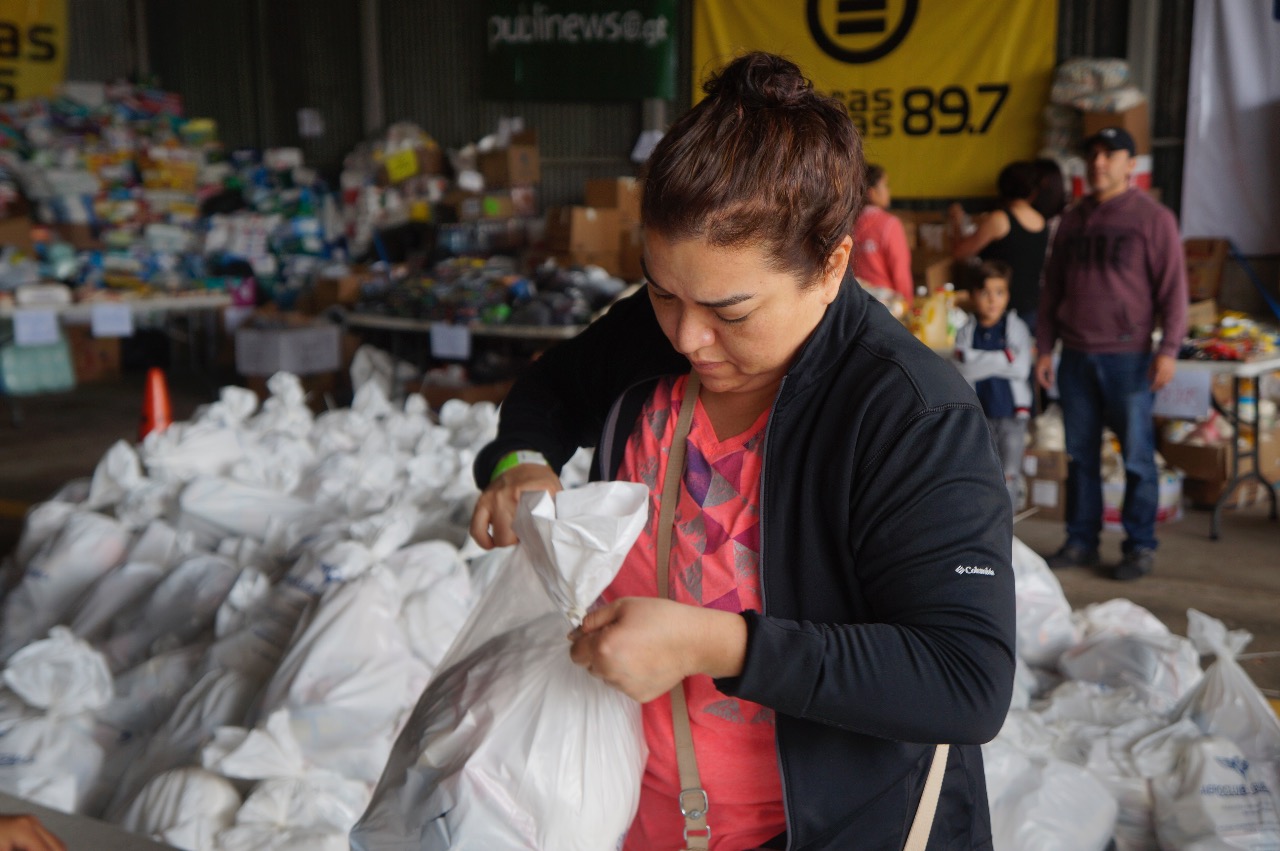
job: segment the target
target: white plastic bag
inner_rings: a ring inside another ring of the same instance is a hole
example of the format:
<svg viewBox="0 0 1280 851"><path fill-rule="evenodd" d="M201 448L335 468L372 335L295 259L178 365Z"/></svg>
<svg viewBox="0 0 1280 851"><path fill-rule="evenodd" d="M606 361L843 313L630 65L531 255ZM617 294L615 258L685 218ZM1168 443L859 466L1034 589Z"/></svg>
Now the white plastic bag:
<svg viewBox="0 0 1280 851"><path fill-rule="evenodd" d="M1013 540L1012 561L1015 577L1016 626L1017 655L1031 666L1049 667L1054 665L1062 654L1079 640L1079 631L1072 619L1072 610L1057 578L1043 559L1015 536Z"/></svg>
<svg viewBox="0 0 1280 851"><path fill-rule="evenodd" d="M223 830L232 826L242 802L240 795L228 780L200 768L184 767L160 774L148 782L123 818L121 825L128 831L155 839L187 851L206 851L215 848L215 837Z"/></svg>
<svg viewBox="0 0 1280 851"><path fill-rule="evenodd" d="M371 784L377 781L403 720L421 694L430 673L412 653L399 619L403 592L393 573L376 565L368 573L351 582L330 588L298 633L265 691L262 713L285 709L307 763Z"/></svg>
<svg viewBox="0 0 1280 851"><path fill-rule="evenodd" d="M300 778L275 778L257 784L237 813L235 824L217 835L217 851L348 851L348 831L367 802L368 792L364 785L329 774L315 774Z"/></svg>
<svg viewBox="0 0 1280 851"><path fill-rule="evenodd" d="M1273 851L1280 848L1280 818L1277 814L1277 804L1268 785L1237 745L1224 738L1207 737L1186 743L1173 773L1153 780L1157 834L1163 848L1199 851Z"/></svg>
<svg viewBox="0 0 1280 851"><path fill-rule="evenodd" d="M129 544L130 533L123 525L104 515L82 510L69 514L60 532L49 540L27 563L22 581L5 599L0 628L0 660L6 659L19 649L44 636L50 628L69 617L81 596L104 575L123 560Z"/></svg>
<svg viewBox="0 0 1280 851"><path fill-rule="evenodd" d="M196 555L175 568L157 584L144 605L138 607L130 623L122 629L114 632L103 645L103 651L114 671L125 670L143 661L159 649L171 649L185 645L212 626L215 615L239 575L240 568L228 559L213 555ZM156 646L163 641L168 645L163 648Z"/></svg>
<svg viewBox="0 0 1280 851"><path fill-rule="evenodd" d="M583 612L612 579L647 517L647 489L637 484L603 483L560 493L553 502L548 493L525 494L516 518L519 542L500 580L491 586L418 704L394 748L369 808L351 833L352 848L367 851L378 849L604 849L617 847L634 816L646 754L638 704L589 675L570 661L566 636L572 624L565 612ZM560 600L559 608L549 600L547 584Z"/></svg>
<svg viewBox="0 0 1280 851"><path fill-rule="evenodd" d="M1001 851L1103 851L1111 841L1117 812L1116 800L1103 784L1086 769L1052 757L1031 756L999 738L982 747L991 812L993 847Z"/></svg>
<svg viewBox="0 0 1280 851"><path fill-rule="evenodd" d="M1202 675L1198 652L1188 639L1174 635L1148 610L1125 599L1115 599L1089 606L1072 616L1082 627L1083 637L1080 643L1063 653L1059 661L1059 669L1069 677L1112 687L1132 687L1146 699L1156 714L1167 713L1198 683Z"/></svg>
<svg viewBox="0 0 1280 851"><path fill-rule="evenodd" d="M47 639L35 642L12 656L4 672L4 682L15 696L0 700L0 789L23 799L68 812L78 811L100 771L103 753L93 736L94 724L92 713L102 708L112 697L112 680L102 656L63 627L56 627Z"/></svg>
<svg viewBox="0 0 1280 851"><path fill-rule="evenodd" d="M1190 694L1181 709L1180 715L1193 721L1205 734L1224 737L1234 742L1248 759L1263 762L1280 763L1280 722L1264 696L1234 658L1252 638L1246 631L1229 632L1221 622L1193 609L1188 609L1188 634L1202 653L1216 655L1216 661L1210 666L1198 688Z"/></svg>

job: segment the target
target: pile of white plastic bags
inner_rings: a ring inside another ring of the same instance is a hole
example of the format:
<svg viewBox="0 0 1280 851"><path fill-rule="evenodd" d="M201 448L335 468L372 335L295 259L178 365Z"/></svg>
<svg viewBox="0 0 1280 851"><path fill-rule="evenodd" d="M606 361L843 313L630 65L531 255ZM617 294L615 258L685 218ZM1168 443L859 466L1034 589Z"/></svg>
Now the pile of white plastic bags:
<svg viewBox="0 0 1280 851"><path fill-rule="evenodd" d="M361 386L350 408L314 415L295 376L279 374L265 403L241 388L226 387L217 402L137 445L119 442L102 458L91 480L73 482L29 513L19 545L4 563L0 629L0 790L59 809L109 819L131 830L192 851L441 848L615 848L634 811L644 753L636 705L571 665L566 635L612 578L645 516L648 502L628 485L583 485L589 455L577 456L563 474L570 491L522 506L521 546L485 553L468 541L467 527L476 496L470 464L497 427L494 406L449 403L434 417L419 396L393 406L375 381ZM1044 561L1015 539L1019 663L1013 707L999 736L984 748L996 850L1100 851L1280 849L1280 722L1235 659L1249 640L1199 612L1190 613L1189 637L1174 635L1148 612L1123 598L1073 611Z"/></svg>

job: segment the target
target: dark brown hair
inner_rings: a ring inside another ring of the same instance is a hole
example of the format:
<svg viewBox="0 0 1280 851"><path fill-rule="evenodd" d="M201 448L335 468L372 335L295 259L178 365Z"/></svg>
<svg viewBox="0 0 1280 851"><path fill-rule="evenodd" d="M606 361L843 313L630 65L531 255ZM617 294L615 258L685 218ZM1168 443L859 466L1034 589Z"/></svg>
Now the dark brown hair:
<svg viewBox="0 0 1280 851"><path fill-rule="evenodd" d="M976 271L971 283L971 289L976 290L982 289L988 279L995 278L1003 279L1008 284L1011 280L1013 272L1011 265L1004 261L992 259L983 261Z"/></svg>
<svg viewBox="0 0 1280 851"><path fill-rule="evenodd" d="M755 52L740 56L704 83L706 97L673 124L644 166L643 226L672 240L696 238L721 248L761 244L778 270L793 272L807 282L819 276L833 247L850 231L864 200L862 140L842 104L817 92L795 63L773 54Z"/></svg>
<svg viewBox="0 0 1280 851"><path fill-rule="evenodd" d="M1041 158L1032 161L1038 176L1036 193L1031 202L1032 206L1047 219L1051 219L1061 214L1066 205L1066 194L1063 171L1057 161L1051 158Z"/></svg>
<svg viewBox="0 0 1280 851"><path fill-rule="evenodd" d="M1000 198L1006 201L1031 199L1037 189L1039 178L1039 172L1033 163L1025 161L1016 161L1005 166L1001 171L997 180L997 188Z"/></svg>
<svg viewBox="0 0 1280 851"><path fill-rule="evenodd" d="M884 167L878 164L867 162L864 168L864 188L868 191L877 185L886 173Z"/></svg>

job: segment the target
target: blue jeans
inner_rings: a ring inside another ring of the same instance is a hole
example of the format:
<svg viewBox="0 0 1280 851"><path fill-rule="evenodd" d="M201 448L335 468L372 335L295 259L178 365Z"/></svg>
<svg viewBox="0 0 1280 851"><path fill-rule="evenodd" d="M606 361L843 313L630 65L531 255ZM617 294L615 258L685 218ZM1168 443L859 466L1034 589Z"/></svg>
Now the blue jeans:
<svg viewBox="0 0 1280 851"><path fill-rule="evenodd" d="M1120 440L1126 475L1122 522L1126 535L1122 550L1156 549L1155 527L1159 483L1154 457L1153 395L1149 385L1148 372L1152 357L1149 353L1093 354L1064 349L1056 378L1064 420L1066 449L1070 457L1067 499L1067 542L1088 549L1098 548L1103 509L1100 465L1102 429L1108 426Z"/></svg>

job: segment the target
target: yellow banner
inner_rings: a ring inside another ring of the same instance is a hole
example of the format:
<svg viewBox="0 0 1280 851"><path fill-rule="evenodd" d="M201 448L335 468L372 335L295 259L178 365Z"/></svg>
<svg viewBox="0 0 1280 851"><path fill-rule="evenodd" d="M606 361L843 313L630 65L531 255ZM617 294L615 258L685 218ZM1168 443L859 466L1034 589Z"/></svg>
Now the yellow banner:
<svg viewBox="0 0 1280 851"><path fill-rule="evenodd" d="M0 0L0 103L34 97L51 96L65 79L67 42L67 0Z"/></svg>
<svg viewBox="0 0 1280 851"><path fill-rule="evenodd" d="M1033 157L1040 147L1041 113L1047 101L1055 59L1058 0L744 0L695 0L693 42L694 100L701 98L700 85L705 76L745 50L764 50L785 55L799 65L819 90L843 101L863 134L866 158L886 167L894 195L905 198L950 198L995 195L995 176L1008 161Z"/></svg>

